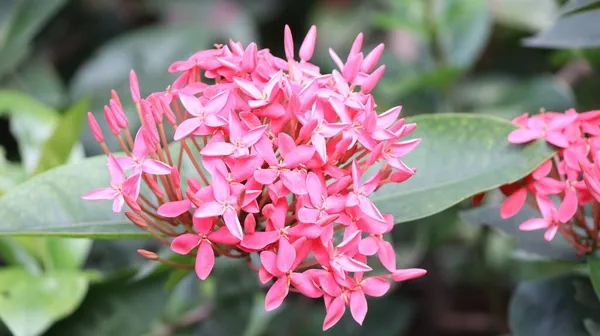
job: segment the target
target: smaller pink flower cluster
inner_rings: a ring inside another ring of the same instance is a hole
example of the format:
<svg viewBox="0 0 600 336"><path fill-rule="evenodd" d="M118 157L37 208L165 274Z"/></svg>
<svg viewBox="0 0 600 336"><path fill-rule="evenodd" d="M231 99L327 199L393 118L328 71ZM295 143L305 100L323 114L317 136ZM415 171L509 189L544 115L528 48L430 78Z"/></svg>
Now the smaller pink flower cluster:
<svg viewBox="0 0 600 336"><path fill-rule="evenodd" d="M295 60L291 31L285 26L285 60L276 57L252 43L244 48L241 43L230 41L228 46L217 45L215 49L199 51L187 60L176 62L168 69L180 77L164 92L156 92L142 99L135 74L131 72L131 93L142 125L133 139L128 130L129 123L116 92L104 112L109 127L127 156L115 157L106 146L101 129L90 112L89 117L92 132L108 156L111 187L98 189L83 196L87 200L113 199L113 210L119 213L126 203L132 211L125 213L133 223L152 234L177 253L196 257L194 268L199 279L206 279L212 271L217 256L245 259L263 284L274 281L266 296L265 309L278 308L291 290L311 298L323 298L327 312L323 328L328 329L340 320L347 305L357 323L362 324L367 312L366 296L382 296L390 289L390 280L402 281L425 275L422 269L397 270L395 250L383 237L393 229L393 216L380 213L368 196L385 184L403 182L416 172L399 159L418 146L420 139L401 140L417 127L399 118L400 106L378 114L371 91L383 74L385 66L374 69L384 48L381 44L365 55L361 51L363 35L357 37L345 62L330 48L330 55L339 69L323 75L317 66L310 63L316 40L316 27L311 28L299 50L300 61ZM378 256L387 274L364 276L374 269L367 264L368 256ZM174 131L174 139L180 145L168 147L164 119ZM180 176L184 157L196 170L189 176ZM178 266L151 252L140 250L142 256ZM250 256L258 253L261 265L255 268ZM139 193L142 180L153 194Z"/></svg>
<svg viewBox="0 0 600 336"><path fill-rule="evenodd" d="M593 111L577 113L573 108L563 113L545 112L532 116L525 114L513 120L513 124L520 127L509 134L508 139L511 143L518 144L526 143L538 139L543 139L558 149L557 153L522 180L511 184L502 186L500 190L508 197L502 204L500 212L502 218L509 218L517 214L525 203L540 211L540 218L531 218L522 223L519 228L526 231L542 229L546 230L544 236L546 240L551 241L558 231L576 248L579 254L584 254L599 246L598 235L600 227L600 144L600 111Z"/></svg>

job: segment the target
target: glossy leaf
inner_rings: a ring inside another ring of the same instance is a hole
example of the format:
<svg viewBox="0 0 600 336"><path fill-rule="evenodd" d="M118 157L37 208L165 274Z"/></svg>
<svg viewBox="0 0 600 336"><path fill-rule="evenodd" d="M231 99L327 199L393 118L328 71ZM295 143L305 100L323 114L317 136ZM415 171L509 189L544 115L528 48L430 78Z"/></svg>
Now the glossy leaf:
<svg viewBox="0 0 600 336"><path fill-rule="evenodd" d="M108 184L108 173L105 165L106 159L103 155L85 160L75 164L60 167L34 177L0 198L0 218L4 218L0 225L0 235L48 235L68 237L121 238L135 238L146 237L147 234L128 221L123 214L117 215L110 210L110 202L88 202L81 199L81 195L91 190Z"/></svg>
<svg viewBox="0 0 600 336"><path fill-rule="evenodd" d="M37 276L29 273L21 268L5 268L0 271L0 317L15 336L32 336L39 335L51 326L54 322L71 314L79 305L87 292L88 282L86 274L76 271L68 271L52 272Z"/></svg>
<svg viewBox="0 0 600 336"><path fill-rule="evenodd" d="M40 173L63 164L67 161L70 156L72 150L79 140L84 124L86 114L89 103L85 98L76 103L72 106L62 115L50 137L44 142L40 158L36 169L36 173Z"/></svg>
<svg viewBox="0 0 600 336"><path fill-rule="evenodd" d="M21 1L9 1L12 5L0 7L6 13L2 20L7 23L0 25L1 32L0 39L0 76L14 68L23 60L30 49L30 42L43 27L47 22L67 1L65 0L23 0Z"/></svg>
<svg viewBox="0 0 600 336"><path fill-rule="evenodd" d="M406 122L416 122L419 126L410 136L423 139L417 148L405 157L406 164L417 169L417 173L410 179L400 184L387 184L370 196L382 213L392 213L397 223L422 218L442 211L461 201L478 193L496 188L501 185L518 180L532 171L546 159L553 154L553 150L543 142L538 141L522 146L510 144L507 140L507 135L515 128L510 122L493 117L471 114L436 114L408 118Z"/></svg>
<svg viewBox="0 0 600 336"><path fill-rule="evenodd" d="M435 214L475 194L496 188L500 185L517 180L531 171L552 154L552 150L541 141L524 146L511 145L505 138L514 127L508 121L486 116L462 114L441 114L413 118L408 121L419 123L414 135L424 139L417 149L406 157L406 163L418 171L414 177L399 185L385 185L371 196L382 212L393 214L397 222L409 221ZM79 197L87 191L104 186L109 177L105 167L105 157L100 156L53 170L32 179L0 200L0 217L7 218L0 226L0 234L25 235L47 235L81 237L127 238L148 236L121 216L111 213L109 202L84 202ZM31 202L39 205L35 210L28 206Z"/></svg>
<svg viewBox="0 0 600 336"><path fill-rule="evenodd" d="M129 221L122 213L117 215L111 211L111 202L93 202L81 200L81 196L89 191L109 185L109 179L105 156L101 155L56 168L32 178L0 198L0 218L4 218L0 225L0 235L33 236L58 236L62 237L126 239L131 238L147 238L151 236L140 229ZM181 172L181 176L190 176L191 162L186 157L183 161ZM175 161L178 158L179 144L173 144L170 148ZM143 193L148 191L142 188ZM125 154L116 153L117 156ZM184 182L181 187L185 189ZM35 207L30 206L35 203Z"/></svg>
<svg viewBox="0 0 600 336"><path fill-rule="evenodd" d="M600 299L600 258L595 252L587 257L587 264L590 275L590 279L597 297Z"/></svg>
<svg viewBox="0 0 600 336"><path fill-rule="evenodd" d="M548 27L552 24L555 19L558 10L558 6L555 0L505 0L494 3L491 9L495 20L508 26L519 28L535 32Z"/></svg>
<svg viewBox="0 0 600 336"><path fill-rule="evenodd" d="M562 7L560 11L562 14L571 13L576 11L583 10L587 9L594 5L598 5L600 2L600 0L568 0L566 4Z"/></svg>
<svg viewBox="0 0 600 336"><path fill-rule="evenodd" d="M0 93L0 116L5 115L11 116L10 121L10 129L13 136L17 139L22 163L27 173L32 173L36 166L41 152L41 146L51 134L55 124L59 117L58 113L53 109L41 103L37 100L28 95L18 91L8 90L2 90Z"/></svg>
<svg viewBox="0 0 600 336"><path fill-rule="evenodd" d="M18 244L24 248L41 262L46 270L79 269L85 261L91 248L92 241L85 239L72 239L53 237L12 237Z"/></svg>
<svg viewBox="0 0 600 336"><path fill-rule="evenodd" d="M509 325L513 336L540 336L553 335L590 336L585 320L590 320L597 324L600 320L600 304L594 294L589 279L578 275L565 275L550 278L531 281L520 284L511 299L509 310Z"/></svg>
<svg viewBox="0 0 600 336"><path fill-rule="evenodd" d="M600 9L579 12L558 18L553 26L531 38L525 40L524 45L531 47L567 49L574 48L590 48L600 46L600 27L597 23L600 16Z"/></svg>
<svg viewBox="0 0 600 336"><path fill-rule="evenodd" d="M576 250L558 233L551 242L546 241L543 236L544 230L532 231L522 231L518 229L519 225L528 219L533 218L540 217L539 213L531 207L526 206L518 213L513 217L506 219L500 218L500 207L495 205L485 205L461 212L461 217L466 221L475 225L488 225L507 234L515 239L517 247L520 249L540 256L569 261L581 262L583 259L576 257Z"/></svg>
<svg viewBox="0 0 600 336"><path fill-rule="evenodd" d="M74 336L85 335L90 336L121 335L143 335L150 331L152 324L162 312L168 297L168 293L163 287L165 277L152 277L136 282L132 282L125 279L116 279L112 281L91 286L88 294L80 307L74 314L55 325L46 335Z"/></svg>

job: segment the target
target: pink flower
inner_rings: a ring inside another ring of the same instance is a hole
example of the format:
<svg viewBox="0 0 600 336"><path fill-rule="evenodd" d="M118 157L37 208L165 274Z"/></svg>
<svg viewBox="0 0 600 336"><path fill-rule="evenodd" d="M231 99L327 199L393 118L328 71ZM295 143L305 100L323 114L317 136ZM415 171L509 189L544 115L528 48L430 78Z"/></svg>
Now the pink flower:
<svg viewBox="0 0 600 336"><path fill-rule="evenodd" d="M174 252L185 255L191 252L194 248L198 248L196 259L195 268L196 273L201 280L205 280L211 272L215 262L215 257L213 249L213 244L233 244L240 241L223 228L213 231L214 224L212 219L200 218L193 218L193 226L197 234L185 233L175 238L171 243L171 248Z"/></svg>
<svg viewBox="0 0 600 336"><path fill-rule="evenodd" d="M166 90L141 97L137 76L131 71L130 90L141 124L133 139L129 129L131 125L115 91L104 113L109 128L126 155L115 158L104 142L104 135L92 115L89 120L94 137L109 157L110 186L84 195L84 199L113 199L113 209L118 212L126 205L132 210L125 215L137 226L180 254L194 256L197 278L206 279L220 258L246 259L263 285L273 280L265 301L266 311L279 307L291 289L310 298L323 298L327 310L323 328L327 329L339 321L348 304L355 320L362 325L368 310L366 296L382 296L389 290L389 280L404 280L422 275L425 271L402 274L396 268L395 252L384 236L393 229L394 220L391 215L381 213L368 196L381 186L390 183L401 183L416 173L399 159L415 149L421 139L404 140L416 127L400 118L400 106L381 112L371 92L385 71L385 65L377 65L384 47L380 45L365 55L361 52L364 36L359 33L344 63L332 49L329 53L339 69L327 74L308 61L313 57L317 31L315 25L310 28L299 50L299 61L295 60L291 30L286 25L284 42L286 57L281 59L252 43L247 45L231 40L225 45L218 44L212 49L199 51L185 60L174 62L168 70L179 75ZM374 275L368 256L376 255L390 273ZM142 251L141 255L152 260L166 262L155 254ZM254 253L262 263L257 270L250 264ZM576 136L577 130L565 127L569 139ZM173 132L177 147L168 143L167 135ZM143 195L138 195L142 180L147 186ZM361 177L367 170L372 176L362 183ZM132 169L128 179L122 169ZM344 237L338 245L336 237Z"/></svg>
<svg viewBox="0 0 600 336"><path fill-rule="evenodd" d="M123 170L114 156L109 155L108 160L108 167L110 175L110 179L111 187L98 189L90 192L82 196L82 199L94 201L99 200L107 200L114 199L112 208L115 213L119 213L121 212L125 202L123 194L131 195L132 199L137 199L140 189L140 174L133 174L127 179L123 171Z"/></svg>
<svg viewBox="0 0 600 336"><path fill-rule="evenodd" d="M545 239L549 241L553 239L558 229L559 221L558 216L558 212L552 201L548 197L539 195L536 198L539 207L543 217L541 218L533 218L526 221L522 223L519 227L519 229L526 231L542 229L547 229L544 235Z"/></svg>
<svg viewBox="0 0 600 336"><path fill-rule="evenodd" d="M132 174L141 174L142 172L157 175L167 175L171 173L171 167L161 161L147 158L150 153L145 143L145 141L142 135L142 129L139 130L136 136L131 157L128 156L116 158L119 164L123 169L132 169Z"/></svg>

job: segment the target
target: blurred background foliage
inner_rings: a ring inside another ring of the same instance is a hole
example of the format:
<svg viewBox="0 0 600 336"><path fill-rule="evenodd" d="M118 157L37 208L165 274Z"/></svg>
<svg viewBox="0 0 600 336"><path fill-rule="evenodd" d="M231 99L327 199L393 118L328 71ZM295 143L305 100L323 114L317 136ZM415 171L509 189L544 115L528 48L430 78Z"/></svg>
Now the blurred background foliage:
<svg viewBox="0 0 600 336"><path fill-rule="evenodd" d="M174 78L165 71L172 62L231 38L246 43L253 41L283 57L283 25L290 24L298 45L311 24L318 25L317 51L313 60L326 72L334 68L326 50L328 46L344 55L357 34L362 31L370 48L383 41L387 45L382 60L388 68L374 95L382 111L394 105L403 105L404 116L426 113L461 112L483 113L510 119L525 112L536 113L542 108L558 112L572 107L582 111L600 107L598 66L600 62L600 1L588 0L556 1L552 0L195 0L1 0L0 5L0 194L36 174L101 152L84 122L87 110L100 115L112 88L127 97L129 69L137 70L143 94L165 89ZM133 240L117 241L27 237L16 238L0 237L0 335L58 335L229 335L320 335L324 306L295 296L274 312L264 313L264 292L246 265L227 260L220 261L209 279L201 282L188 272L146 263L136 252L136 248L157 249L153 241ZM497 211L499 196L491 193L484 208L468 211L471 202L465 202L434 216L396 226L392 235L400 267L421 267L429 270L427 277L398 286L390 296L372 300L364 326L359 328L348 315L326 335L600 335L600 307L578 258L559 240L548 245L538 232L523 234L504 222L481 218Z"/></svg>

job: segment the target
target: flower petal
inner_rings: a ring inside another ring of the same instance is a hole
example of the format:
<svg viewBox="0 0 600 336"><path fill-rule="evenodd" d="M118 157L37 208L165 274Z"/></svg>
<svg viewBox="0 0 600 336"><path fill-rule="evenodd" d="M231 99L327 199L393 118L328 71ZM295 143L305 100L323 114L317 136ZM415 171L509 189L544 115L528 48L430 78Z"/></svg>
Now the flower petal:
<svg viewBox="0 0 600 336"><path fill-rule="evenodd" d="M383 277L376 276L374 277L370 277L364 280L362 287L364 293L370 296L376 297L380 297L386 294L391 287L389 282Z"/></svg>
<svg viewBox="0 0 600 336"><path fill-rule="evenodd" d="M287 277L282 277L277 280L269 290L266 295L265 300L265 311L271 311L279 307L289 292L289 288L288 281Z"/></svg>
<svg viewBox="0 0 600 336"><path fill-rule="evenodd" d="M352 316L356 322L360 325L362 325L368 309L366 298L362 290L356 290L352 292L350 299L350 308Z"/></svg>
<svg viewBox="0 0 600 336"><path fill-rule="evenodd" d="M213 250L209 243L204 240L200 245L198 249L198 253L196 258L195 269L196 273L201 280L205 280L209 275L214 267L215 261L214 251Z"/></svg>
<svg viewBox="0 0 600 336"><path fill-rule="evenodd" d="M193 249L198 246L201 239L199 235L195 234L186 233L181 235L177 237L172 241L170 246L173 251L179 254L186 255Z"/></svg>

